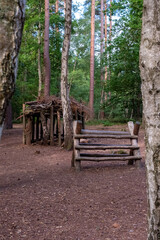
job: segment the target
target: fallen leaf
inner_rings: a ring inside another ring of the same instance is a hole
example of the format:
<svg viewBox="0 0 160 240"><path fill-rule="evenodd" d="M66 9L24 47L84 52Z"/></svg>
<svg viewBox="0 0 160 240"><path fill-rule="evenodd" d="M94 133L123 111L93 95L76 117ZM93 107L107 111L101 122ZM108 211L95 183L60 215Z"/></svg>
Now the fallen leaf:
<svg viewBox="0 0 160 240"><path fill-rule="evenodd" d="M118 223L114 223L113 226L115 228L120 228L120 225Z"/></svg>

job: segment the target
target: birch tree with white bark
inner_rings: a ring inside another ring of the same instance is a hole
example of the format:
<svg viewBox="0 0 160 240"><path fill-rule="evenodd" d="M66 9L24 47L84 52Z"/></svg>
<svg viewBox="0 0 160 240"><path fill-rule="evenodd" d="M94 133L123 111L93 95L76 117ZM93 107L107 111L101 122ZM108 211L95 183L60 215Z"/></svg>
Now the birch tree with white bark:
<svg viewBox="0 0 160 240"><path fill-rule="evenodd" d="M62 53L61 70L61 97L63 113L64 131L64 147L69 150L72 148L73 142L73 133L72 118L72 114L69 95L68 75L68 60L70 44L71 32L71 27L72 17L71 19L72 0L66 0L65 11L65 31L63 45Z"/></svg>
<svg viewBox="0 0 160 240"><path fill-rule="evenodd" d="M0 0L0 22L1 20L0 27L0 82L0 139L1 137L4 119L8 101L11 97L14 91L15 85L15 81L17 72L18 60L18 55L21 42L22 32L24 23L25 5L25 0Z"/></svg>
<svg viewBox="0 0 160 240"><path fill-rule="evenodd" d="M151 1L149 0L144 0L143 12L142 25L142 31L140 53L140 65L142 84L143 106L145 125L146 156L147 179L148 187L148 240L160 240L160 13L160 2L156 0Z"/></svg>

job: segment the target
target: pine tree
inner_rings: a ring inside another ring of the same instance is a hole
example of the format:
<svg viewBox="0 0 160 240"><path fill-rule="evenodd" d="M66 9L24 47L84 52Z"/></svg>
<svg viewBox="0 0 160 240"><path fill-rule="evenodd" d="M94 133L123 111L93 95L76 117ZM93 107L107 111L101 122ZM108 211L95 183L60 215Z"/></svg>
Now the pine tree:
<svg viewBox="0 0 160 240"><path fill-rule="evenodd" d="M49 0L45 0L45 22L44 39L44 67L45 77L44 92L44 96L46 97L50 95L50 82L51 70L50 65L49 48Z"/></svg>
<svg viewBox="0 0 160 240"><path fill-rule="evenodd" d="M91 11L91 36L90 53L90 98L89 102L90 112L90 118L93 118L94 114L94 49L95 33L95 0L92 0Z"/></svg>

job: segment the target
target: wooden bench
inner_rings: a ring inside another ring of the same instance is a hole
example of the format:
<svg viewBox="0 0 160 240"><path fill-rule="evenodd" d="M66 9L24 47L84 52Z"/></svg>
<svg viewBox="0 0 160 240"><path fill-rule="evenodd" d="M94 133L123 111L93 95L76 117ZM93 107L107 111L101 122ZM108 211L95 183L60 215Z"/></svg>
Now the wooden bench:
<svg viewBox="0 0 160 240"><path fill-rule="evenodd" d="M131 165L135 162L136 167L140 167L141 165L141 159L140 152L138 144L138 135L140 124L138 121L134 126L133 122L128 122L129 132L121 131L112 131L92 130L88 130L82 129L82 125L81 121L74 121L73 123L74 143L72 163L72 167L73 165L77 171L81 171L81 161L92 161L96 162L105 161L128 161L128 164ZM130 139L130 144L105 144L95 143L91 141L94 139L103 139L101 138L110 139L123 140ZM106 153L106 150L119 150L119 152L124 152L121 150L129 150L129 153ZM84 139L90 139L89 143L84 141ZM90 150L90 152L84 152L84 150ZM104 152L97 152L97 150L100 150ZM82 141L83 138L83 143Z"/></svg>

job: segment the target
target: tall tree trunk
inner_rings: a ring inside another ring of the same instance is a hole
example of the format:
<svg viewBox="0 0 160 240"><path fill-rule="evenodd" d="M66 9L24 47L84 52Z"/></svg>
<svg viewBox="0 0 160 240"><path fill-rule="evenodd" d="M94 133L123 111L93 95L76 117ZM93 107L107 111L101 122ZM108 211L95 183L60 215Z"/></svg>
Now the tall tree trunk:
<svg viewBox="0 0 160 240"><path fill-rule="evenodd" d="M109 39L111 45L112 35L112 11L111 10L112 0L110 0L110 28Z"/></svg>
<svg viewBox="0 0 160 240"><path fill-rule="evenodd" d="M90 118L93 118L94 116L94 49L95 33L95 0L92 0L91 13L91 37L90 54L90 98L89 102L90 112Z"/></svg>
<svg viewBox="0 0 160 240"><path fill-rule="evenodd" d="M59 9L59 2L60 1L56 0L56 13L58 13Z"/></svg>
<svg viewBox="0 0 160 240"><path fill-rule="evenodd" d="M103 14L104 8L104 2L105 1L101 0L101 39L100 37L101 43L101 47L100 51L101 59L101 99L100 104L101 102L101 106L102 108L102 106L104 102L104 78L103 63L103 49L104 45L103 47L104 43L103 45L104 37L104 12ZM101 109L100 112L100 118L103 119L104 117L104 111Z"/></svg>
<svg viewBox="0 0 160 240"><path fill-rule="evenodd" d="M59 2L60 1L56 0L55 6L55 10L56 14L58 13L59 9ZM58 26L56 26L56 27L56 31L58 34L59 30Z"/></svg>
<svg viewBox="0 0 160 240"><path fill-rule="evenodd" d="M0 17L1 21L0 28L0 50L1 54L0 59L0 138L2 131L2 126L4 121L5 113L8 101L11 97L14 91L16 75L17 71L18 55L21 42L22 33L24 21L25 0L0 0Z"/></svg>
<svg viewBox="0 0 160 240"><path fill-rule="evenodd" d="M68 75L68 59L70 43L71 33L71 14L72 4L72 0L67 0L66 2L65 21L65 31L63 45L62 54L61 73L61 97L63 113L64 129L64 147L69 150L72 148L73 142L73 133L72 118L72 114L69 95Z"/></svg>
<svg viewBox="0 0 160 240"><path fill-rule="evenodd" d="M41 47L41 24L39 21L38 32L38 71L39 81L38 94L39 98L42 94L42 76L41 61L41 49L40 51ZM39 3L39 18L41 14L41 3Z"/></svg>
<svg viewBox="0 0 160 240"><path fill-rule="evenodd" d="M66 0L64 0L64 15L66 11Z"/></svg>
<svg viewBox="0 0 160 240"><path fill-rule="evenodd" d="M110 24L109 39L109 44L111 47L112 35L112 13L111 8L112 0L110 0ZM109 52L109 74L108 79L111 80L111 49ZM111 92L109 92L109 97L111 97Z"/></svg>
<svg viewBox="0 0 160 240"><path fill-rule="evenodd" d="M105 49L106 61L107 59L107 0L106 0L105 7ZM105 67L105 85L107 85L107 76L108 72L107 71L107 64ZM106 102L107 100L107 94L105 91L105 98L104 96Z"/></svg>
<svg viewBox="0 0 160 240"><path fill-rule="evenodd" d="M146 153L147 183L148 181L148 223L149 229L148 236L148 240L160 240L160 76L160 34L160 5L159 1L144 0L143 14L142 23L142 32L140 52L140 65L142 84L143 108L144 113L145 127Z"/></svg>
<svg viewBox="0 0 160 240"><path fill-rule="evenodd" d="M50 95L50 77L51 73L50 66L49 47L49 0L45 0L45 22L44 39L44 69L45 75L44 92L44 96L46 97Z"/></svg>

